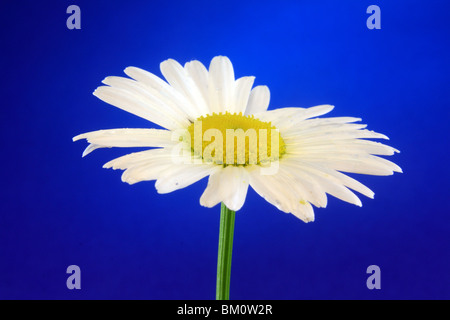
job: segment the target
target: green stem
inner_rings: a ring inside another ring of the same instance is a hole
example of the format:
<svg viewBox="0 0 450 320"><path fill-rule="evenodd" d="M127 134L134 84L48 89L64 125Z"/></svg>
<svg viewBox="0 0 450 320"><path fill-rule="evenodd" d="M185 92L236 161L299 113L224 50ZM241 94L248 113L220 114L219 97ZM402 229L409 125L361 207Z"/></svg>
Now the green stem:
<svg viewBox="0 0 450 320"><path fill-rule="evenodd" d="M235 212L229 209L222 203L221 206L219 239L218 258L216 292L216 300L229 300L231 265L233 244L233 240L235 219Z"/></svg>

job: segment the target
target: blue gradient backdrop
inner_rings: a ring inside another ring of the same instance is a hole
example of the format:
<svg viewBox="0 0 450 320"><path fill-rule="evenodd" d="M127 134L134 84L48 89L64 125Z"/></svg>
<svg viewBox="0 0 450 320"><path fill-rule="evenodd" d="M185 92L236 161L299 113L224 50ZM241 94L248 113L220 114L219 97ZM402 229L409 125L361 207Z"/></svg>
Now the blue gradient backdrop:
<svg viewBox="0 0 450 320"><path fill-rule="evenodd" d="M206 64L216 55L227 55L235 65L236 76L255 75L257 85L268 84L272 95L270 108L294 106L306 107L327 103L336 105L330 116L361 116L369 129L384 133L392 139L388 142L402 152L390 158L403 168L404 173L386 177L356 176L376 192L375 200L364 198L361 208L330 198L327 209L316 209L316 222L308 224L279 211L250 190L243 210L237 213L231 291L231 299L450 299L449 182L449 44L448 1L203 1L33 1L2 2L0 14L1 119L0 266L0 299L214 299L219 208L207 209L199 206L199 198L207 182L203 180L188 188L166 195L158 195L151 181L130 186L120 181L120 172L101 168L104 163L129 151L122 149L102 149L82 159L81 154L87 143L70 141L75 134L98 129L153 126L145 121L106 104L91 94L107 75L122 75L126 66L138 66L159 75L159 63L169 57L184 63L196 58ZM81 267L81 290L67 290L65 269L72 263ZM381 6L382 30L368 30L366 9L371 3ZM81 30L68 30L66 8L73 3L81 7ZM381 290L368 290L366 268L373 263L381 268Z"/></svg>

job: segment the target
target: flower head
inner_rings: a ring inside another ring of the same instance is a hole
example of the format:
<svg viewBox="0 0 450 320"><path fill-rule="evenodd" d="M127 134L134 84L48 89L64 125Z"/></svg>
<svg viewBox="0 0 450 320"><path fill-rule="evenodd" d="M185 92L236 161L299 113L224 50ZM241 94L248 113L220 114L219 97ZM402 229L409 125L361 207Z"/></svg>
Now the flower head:
<svg viewBox="0 0 450 320"><path fill-rule="evenodd" d="M94 95L112 105L159 125L166 129L118 129L94 131L75 136L73 140L86 139L90 143L84 152L83 156L98 148L107 147L148 147L152 149L126 155L106 163L103 167L124 170L121 180L131 184L148 180L156 180L155 186L159 193L168 193L188 186L208 176L208 184L199 202L209 208L221 202L235 212L243 206L249 186L270 203L282 211L293 214L306 222L315 220L312 205L324 208L327 204L327 193L345 201L361 206L361 201L350 189L372 198L374 194L370 189L342 172L376 175L389 175L402 170L397 165L376 155L391 155L398 151L392 147L366 139L388 139L385 135L366 130L366 125L354 124L362 119L349 117L317 118L333 109L332 105L323 105L309 108L284 108L267 111L270 98L269 89L265 86L257 86L252 89L254 77L243 77L236 80L231 62L227 57L217 56L210 62L209 71L200 61L190 61L183 66L171 59L161 62L161 71L167 82L150 73L135 67L126 67L125 72L130 78L108 77L102 82L107 85L95 89Z"/></svg>

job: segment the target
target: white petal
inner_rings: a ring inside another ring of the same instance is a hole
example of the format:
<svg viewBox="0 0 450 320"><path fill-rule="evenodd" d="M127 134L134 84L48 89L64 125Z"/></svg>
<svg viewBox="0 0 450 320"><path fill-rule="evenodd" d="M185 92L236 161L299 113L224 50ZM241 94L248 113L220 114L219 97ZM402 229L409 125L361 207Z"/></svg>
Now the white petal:
<svg viewBox="0 0 450 320"><path fill-rule="evenodd" d="M261 175L258 169L249 171L250 177L250 185L255 191L267 201L275 206L280 210L285 212L294 214L306 223L314 220L314 214L312 208L305 206L306 201L297 195L292 187L292 180L281 172L275 175Z"/></svg>
<svg viewBox="0 0 450 320"><path fill-rule="evenodd" d="M283 185L282 181L279 181L280 177L279 175L272 175L262 176L257 168L249 173L250 177L250 186L262 197L267 201L278 208L280 210L288 213L291 211L290 204L293 201L289 198L290 196L289 192L283 192Z"/></svg>
<svg viewBox="0 0 450 320"><path fill-rule="evenodd" d="M226 179L224 176L224 170L219 170L209 176L207 187L200 198L200 205L211 208L212 207L223 201L225 197L229 196L229 194L232 190L221 187L225 184L224 181Z"/></svg>
<svg viewBox="0 0 450 320"><path fill-rule="evenodd" d="M243 115L244 114L248 103L251 90L255 77L252 76L248 77L242 77L236 80L235 83L234 97L234 101L231 105L231 111L229 112L239 114L241 111Z"/></svg>
<svg viewBox="0 0 450 320"><path fill-rule="evenodd" d="M154 89L149 87L144 84L128 78L111 76L106 78L101 82L114 88L124 89L130 95L143 102L148 110L157 115L163 114L166 117L180 124L180 126L185 126L190 125L185 112L181 112L177 106Z"/></svg>
<svg viewBox="0 0 450 320"><path fill-rule="evenodd" d="M287 144L308 146L325 145L332 145L336 141L340 140L359 139L388 139L385 135L377 133L373 131L365 130L357 130L339 131L335 132L332 130L326 130L321 132L314 135L304 135L306 136L299 135L295 137L287 137L283 133L283 137L285 137L288 139Z"/></svg>
<svg viewBox="0 0 450 320"><path fill-rule="evenodd" d="M344 201L354 204L358 206L362 206L360 199L353 193L349 190L341 183L335 179L330 177L325 173L308 166L299 166L303 171L309 175L320 184L324 191Z"/></svg>
<svg viewBox="0 0 450 320"><path fill-rule="evenodd" d="M298 140L303 139L303 140L310 137L315 138L319 136L333 136L339 133L349 133L360 132L356 130L364 129L368 125L362 124L331 124L318 126L308 127L304 127L302 124L304 123L299 123L296 129L290 128L290 130L283 130L283 136L287 138L294 137L298 139Z"/></svg>
<svg viewBox="0 0 450 320"><path fill-rule="evenodd" d="M272 122L277 128L281 130L285 130L290 127L297 126L301 122L306 119L319 116L328 113L335 107L331 105L321 105L317 106L308 108L284 108L263 112L256 113L255 117L264 121Z"/></svg>
<svg viewBox="0 0 450 320"><path fill-rule="evenodd" d="M196 117L198 117L207 113L208 113L208 108L206 104L205 100L201 92L196 84L192 78L188 74L184 68L176 61L172 59L164 61L160 64L160 68L162 73L171 86L180 92L190 101L196 112Z"/></svg>
<svg viewBox="0 0 450 320"><path fill-rule="evenodd" d="M341 184L334 181L330 179L324 178L315 173L309 172L313 174L313 175L317 180L326 191L326 192L335 197L346 202L348 202L361 207L362 205L361 200L352 192L347 188Z"/></svg>
<svg viewBox="0 0 450 320"><path fill-rule="evenodd" d="M105 102L138 116L163 127L171 130L179 128L183 125L171 118L163 112L163 108L160 107L159 110L156 110L157 106L150 107L150 105L143 99L123 89L104 86L100 86L95 90L93 94Z"/></svg>
<svg viewBox="0 0 450 320"><path fill-rule="evenodd" d="M316 117L327 113L333 110L334 108L334 106L325 104L326 105L320 105L308 108L305 109L303 114L302 117L304 117L306 119Z"/></svg>
<svg viewBox="0 0 450 320"><path fill-rule="evenodd" d="M366 163L360 161L348 160L335 160L332 167L336 170L345 172L363 174L372 175L385 176L393 174L392 170L387 169L387 168L372 164Z"/></svg>
<svg viewBox="0 0 450 320"><path fill-rule="evenodd" d="M285 159L284 163L292 167L295 173L302 174L306 173L307 175L307 170L303 169L306 167L313 170L317 173L323 175L324 178L333 179L336 183L340 183L372 199L374 195L373 191L368 188L356 180L344 174L324 166L319 165L315 163L315 164L296 158Z"/></svg>
<svg viewBox="0 0 450 320"><path fill-rule="evenodd" d="M204 65L198 61L194 60L185 64L184 68L188 74L194 81L198 89L201 93L205 102L208 106L209 101L208 80L208 71ZM207 111L209 113L209 107Z"/></svg>
<svg viewBox="0 0 450 320"><path fill-rule="evenodd" d="M388 168L394 172L403 173L402 169L396 164L386 159L376 156L369 156L369 157L372 161L377 162L381 165L381 164L386 166Z"/></svg>
<svg viewBox="0 0 450 320"><path fill-rule="evenodd" d="M227 166L227 167L218 171L209 177L208 184L200 199L200 204L207 207L213 207L222 201L231 210L236 211L240 209L244 203L247 193L249 180L247 171L241 167Z"/></svg>
<svg viewBox="0 0 450 320"><path fill-rule="evenodd" d="M194 165L180 164L182 165L171 166L165 170L161 172L155 184L157 191L162 194L171 192L188 186L196 182L213 173L222 167L215 165Z"/></svg>
<svg viewBox="0 0 450 320"><path fill-rule="evenodd" d="M310 203L306 201L301 201L295 208L292 212L295 216L305 222L310 222L314 221L314 212L312 207Z"/></svg>
<svg viewBox="0 0 450 320"><path fill-rule="evenodd" d="M225 187L232 190L231 196L226 197L223 201L226 206L233 211L237 211L241 209L245 201L247 193L249 183L249 179L247 170L242 167L229 166L224 169L229 169L224 173L229 176L228 183Z"/></svg>
<svg viewBox="0 0 450 320"><path fill-rule="evenodd" d="M378 142L358 139L350 139L327 141L315 144L310 144L300 143L301 139L295 139L297 140L291 144L296 145L296 149L292 149L292 154L325 154L346 153L350 153L354 154L361 153L379 155L392 155L399 151L391 147ZM287 140L283 132L283 137L288 145L289 138Z"/></svg>
<svg viewBox="0 0 450 320"><path fill-rule="evenodd" d="M280 120L295 116L300 114L306 109L304 108L290 107L288 108L282 108L266 111L259 113L255 114L255 116L264 121L271 121L274 119L278 119Z"/></svg>
<svg viewBox="0 0 450 320"><path fill-rule="evenodd" d="M250 95L246 110L245 111L245 115L250 115L255 114L266 111L269 105L270 99L270 92L268 87L266 86L256 86L256 87L252 89Z"/></svg>
<svg viewBox="0 0 450 320"><path fill-rule="evenodd" d="M255 118L259 119L259 120L267 122L271 122L280 130L286 131L290 126L290 122L292 118L297 116L303 112L304 108L281 108L279 109L272 110L256 113L254 114Z"/></svg>
<svg viewBox="0 0 450 320"><path fill-rule="evenodd" d="M103 168L121 169L125 169L133 167L140 166L151 165L155 161L162 161L169 164L173 164L172 155L170 151L166 149L152 149L150 150L142 151L128 154L112 160L104 164Z"/></svg>
<svg viewBox="0 0 450 320"><path fill-rule="evenodd" d="M126 169L122 175L122 181L131 184L143 181L155 180L164 169L174 165L172 161L170 152L164 149L153 149L145 151L129 154L113 160L102 166L105 168L122 169Z"/></svg>
<svg viewBox="0 0 450 320"><path fill-rule="evenodd" d="M313 181L311 180L304 179L304 176L299 175L298 172L294 171L286 165L283 160L280 164L278 173L285 181L286 185L288 185L299 200L295 204L299 203L301 200L309 202L317 203L318 202L314 197L313 199L311 191L306 186L308 181ZM319 200L323 200L323 197ZM326 199L325 204L326 206Z"/></svg>
<svg viewBox="0 0 450 320"><path fill-rule="evenodd" d="M306 130L313 127L323 127L329 125L343 124L357 122L361 121L361 118L347 117L332 117L328 118L317 118L301 120L297 122L292 126L286 126L285 131L288 134L292 132L295 132L299 130Z"/></svg>
<svg viewBox="0 0 450 320"><path fill-rule="evenodd" d="M146 87L151 93L153 95L164 101L169 108L175 112L181 113L188 119L192 121L196 119L196 110L188 99L160 78L153 74L142 69L134 67L127 67L124 71L127 75Z"/></svg>
<svg viewBox="0 0 450 320"><path fill-rule="evenodd" d="M89 143L98 145L98 147L163 147L172 145L176 142L171 141L171 131L155 129L111 129L107 130L102 130L94 131L78 135L73 138L73 142L82 139L86 139Z"/></svg>
<svg viewBox="0 0 450 320"><path fill-rule="evenodd" d="M141 165L129 168L124 171L121 177L122 181L128 183L129 185L144 181L149 181L158 179L161 173L165 170L172 168L174 165L162 158L158 158L153 161L149 164Z"/></svg>
<svg viewBox="0 0 450 320"><path fill-rule="evenodd" d="M368 197L373 199L374 195L374 192L364 185L358 181L344 174L337 171L322 167L319 169L334 177L340 181L343 185L356 191Z"/></svg>
<svg viewBox="0 0 450 320"><path fill-rule="evenodd" d="M313 204L317 207L327 207L327 198L325 190L321 186L317 181L312 178L304 171L299 169L297 164L293 164L289 161L283 160L280 164L288 170L289 170L295 181L295 185L302 185L304 190L305 190L304 194L303 199Z"/></svg>
<svg viewBox="0 0 450 320"><path fill-rule="evenodd" d="M94 144L89 144L83 152L82 155L82 157L85 157L86 156L95 150L102 147L102 146Z"/></svg>
<svg viewBox="0 0 450 320"><path fill-rule="evenodd" d="M209 93L210 113L226 112L232 103L234 102L232 98L234 95L234 72L233 67L229 59L223 56L218 56L213 58L210 64L209 70L208 85Z"/></svg>
<svg viewBox="0 0 450 320"><path fill-rule="evenodd" d="M325 165L336 170L340 171L364 174L377 175L391 175L395 172L402 172L401 168L392 162L382 158L374 156L361 154L336 154L324 155L304 154L299 157L301 159L312 163L313 162Z"/></svg>

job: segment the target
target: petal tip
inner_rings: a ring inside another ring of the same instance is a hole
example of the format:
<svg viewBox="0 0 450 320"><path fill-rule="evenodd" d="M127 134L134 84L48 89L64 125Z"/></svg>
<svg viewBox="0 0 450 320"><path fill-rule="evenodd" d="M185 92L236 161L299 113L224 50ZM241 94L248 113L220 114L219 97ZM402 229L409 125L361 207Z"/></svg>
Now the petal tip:
<svg viewBox="0 0 450 320"><path fill-rule="evenodd" d="M100 98L100 94L102 90L101 88L104 86L100 86L96 88L92 93L92 94L98 98Z"/></svg>
<svg viewBox="0 0 450 320"><path fill-rule="evenodd" d="M83 139L83 135L85 134L80 134L75 136L72 138L73 143L74 142L78 141L82 139Z"/></svg>

